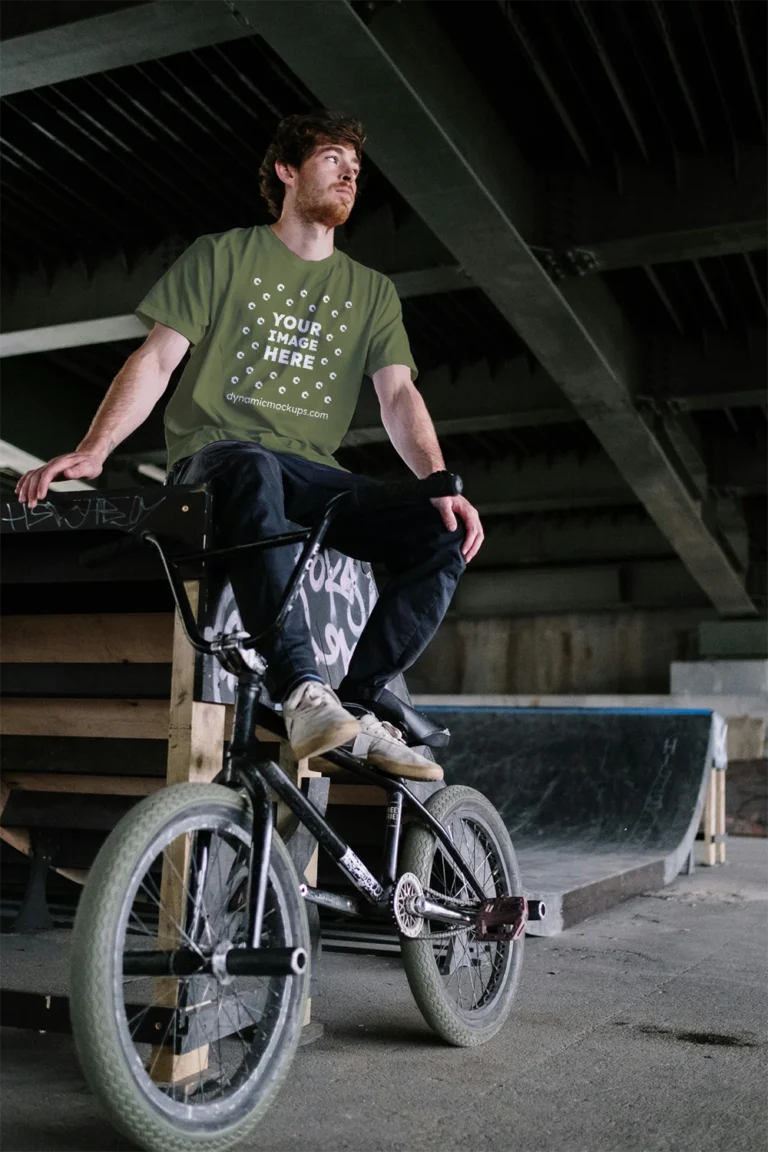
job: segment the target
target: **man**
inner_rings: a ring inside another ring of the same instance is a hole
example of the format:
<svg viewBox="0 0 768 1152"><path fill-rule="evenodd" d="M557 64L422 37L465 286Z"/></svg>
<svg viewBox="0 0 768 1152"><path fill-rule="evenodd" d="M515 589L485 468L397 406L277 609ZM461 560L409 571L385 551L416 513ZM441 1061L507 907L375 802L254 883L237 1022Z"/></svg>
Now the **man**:
<svg viewBox="0 0 768 1152"><path fill-rule="evenodd" d="M346 472L332 458L351 422L364 374L372 378L387 433L403 460L420 479L445 468L433 425L413 380L417 376L393 283L334 249L334 229L348 219L355 202L364 136L360 122L324 111L283 119L260 169L261 190L277 223L198 238L140 303L137 314L151 329L145 343L131 355L110 388L79 449L26 474L17 485L18 498L34 508L55 478L92 479L100 475L107 455L144 421L167 387L171 375L191 344L193 353L164 414L171 483L207 483L213 493L218 545L227 546L289 531L291 524L312 525L335 494L375 482ZM318 674L310 637L300 612L291 613L280 635L264 643L270 695L282 703L288 736L296 758L313 757L355 739L355 751L393 774L434 779L436 765L408 747L398 730L370 713L391 679L413 663L437 630L464 566L478 551L484 537L477 511L461 496L369 514L347 513L327 536L327 545L357 559L384 562L392 574L360 638L337 696ZM294 564L292 550L278 548L245 555L231 564L230 575L243 624L259 635L273 620Z"/></svg>

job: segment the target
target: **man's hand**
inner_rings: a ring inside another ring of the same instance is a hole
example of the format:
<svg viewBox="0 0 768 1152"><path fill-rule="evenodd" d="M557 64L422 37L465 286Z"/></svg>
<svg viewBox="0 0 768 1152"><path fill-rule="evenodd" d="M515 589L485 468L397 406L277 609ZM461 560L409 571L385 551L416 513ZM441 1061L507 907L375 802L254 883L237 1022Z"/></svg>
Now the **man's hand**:
<svg viewBox="0 0 768 1152"><path fill-rule="evenodd" d="M76 451L55 458L46 464L25 474L19 481L16 487L16 493L20 502L27 503L29 507L33 508L46 497L50 484L58 478L69 480L81 479L85 480L94 479L102 473L104 458L95 452Z"/></svg>
<svg viewBox="0 0 768 1152"><path fill-rule="evenodd" d="M471 561L480 549L484 539L484 533L478 512L463 496L449 496L430 500L439 512L448 530L453 532L457 527L457 516L463 523L467 533L461 550L467 564Z"/></svg>

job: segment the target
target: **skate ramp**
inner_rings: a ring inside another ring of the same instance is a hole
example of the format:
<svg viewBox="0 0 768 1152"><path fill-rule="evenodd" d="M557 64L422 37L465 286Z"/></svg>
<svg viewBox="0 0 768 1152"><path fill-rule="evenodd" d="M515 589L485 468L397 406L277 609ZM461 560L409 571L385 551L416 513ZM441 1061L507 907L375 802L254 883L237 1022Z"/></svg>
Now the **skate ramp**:
<svg viewBox="0 0 768 1152"><path fill-rule="evenodd" d="M715 712L691 709L539 708L428 705L423 709L451 729L451 744L440 753L447 784L466 784L484 793L499 810L515 844L527 896L545 900L548 912L544 921L528 925L531 934L552 935L633 895L669 884L688 862L700 824L709 774L713 766L725 768L725 724Z"/></svg>

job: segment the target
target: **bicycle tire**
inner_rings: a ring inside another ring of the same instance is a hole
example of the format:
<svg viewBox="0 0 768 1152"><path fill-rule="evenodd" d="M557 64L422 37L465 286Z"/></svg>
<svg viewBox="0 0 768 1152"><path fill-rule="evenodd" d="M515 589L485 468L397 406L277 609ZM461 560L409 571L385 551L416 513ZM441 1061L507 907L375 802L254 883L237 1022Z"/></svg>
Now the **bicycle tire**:
<svg viewBox="0 0 768 1152"><path fill-rule="evenodd" d="M128 918L141 883L141 870L158 848L209 825L222 828L227 843L250 844L250 821L246 799L232 790L216 785L178 784L140 802L112 831L90 871L78 908L73 935L70 1006L73 1033L80 1063L89 1085L117 1128L149 1152L223 1152L248 1137L274 1099L292 1063L304 1023L309 983L309 967L299 976L276 978L274 1008L272 983L264 994L275 1029L256 1047L263 1051L253 1077L236 1086L231 1100L217 1117L215 1107L194 1108L181 1103L166 1098L167 1091L154 1084L138 1058L121 992L124 981L122 958L128 935ZM272 921L278 943L310 950L308 923L296 873L283 842L274 834L268 884ZM247 1052L254 1039L243 1040L245 1032L236 1034L241 1047ZM196 1115L184 1117L185 1108ZM201 1069L201 1088L206 1101Z"/></svg>
<svg viewBox="0 0 768 1152"><path fill-rule="evenodd" d="M511 1010L519 982L523 955L523 941L488 944L476 942L472 928L451 938L454 951L447 962L441 941L424 938L407 938L401 934L401 949L408 982L417 1004L428 1025L447 1043L462 1047L476 1046L490 1040L504 1024ZM453 840L465 858L477 855L477 844L488 850L492 868L482 867L479 879L488 896L522 896L523 889L514 849L507 830L493 805L478 791L464 786L451 786L434 793L425 804L431 815L453 831ZM400 871L413 873L425 888L441 891L450 886L446 878L453 874L437 839L425 824L412 823L406 832L400 859ZM496 970L495 985L486 1002L468 1008L456 1002L456 994L450 991L455 972L460 971L455 986L461 987L461 968L468 970L474 991L473 968L481 969L483 956L490 958L491 974ZM466 852L456 831L457 827L470 829ZM425 927L431 932L443 931L447 925L427 921ZM456 949L464 946L465 965L455 963ZM445 967L452 968L446 978Z"/></svg>

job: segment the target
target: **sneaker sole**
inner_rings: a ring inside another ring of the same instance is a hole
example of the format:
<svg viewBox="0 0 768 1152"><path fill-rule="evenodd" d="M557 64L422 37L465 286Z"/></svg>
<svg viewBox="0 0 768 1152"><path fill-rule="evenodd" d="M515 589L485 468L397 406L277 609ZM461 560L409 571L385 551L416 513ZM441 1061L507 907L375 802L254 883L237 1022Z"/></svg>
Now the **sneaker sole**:
<svg viewBox="0 0 768 1152"><path fill-rule="evenodd" d="M437 764L422 768L418 766L398 763L384 758L375 754L369 754L367 758L370 762L383 771L391 775L408 779L427 781L441 781L445 777L442 768Z"/></svg>
<svg viewBox="0 0 768 1152"><path fill-rule="evenodd" d="M360 732L359 722L353 719L348 719L315 734L312 738L297 746L291 745L292 751L297 760L313 757L334 749L358 736Z"/></svg>

